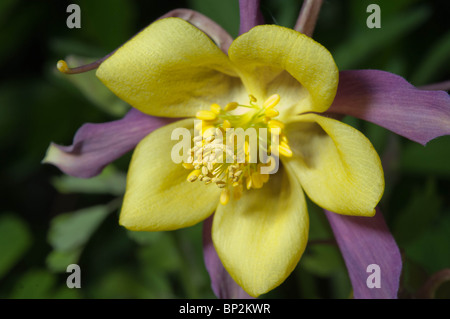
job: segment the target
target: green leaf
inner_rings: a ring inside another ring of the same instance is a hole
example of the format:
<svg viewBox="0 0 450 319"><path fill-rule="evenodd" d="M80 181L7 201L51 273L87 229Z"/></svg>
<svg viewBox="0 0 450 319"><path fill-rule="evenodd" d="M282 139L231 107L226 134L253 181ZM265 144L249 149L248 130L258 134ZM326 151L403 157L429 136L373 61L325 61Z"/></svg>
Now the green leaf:
<svg viewBox="0 0 450 319"><path fill-rule="evenodd" d="M450 298L450 281L448 281L443 283L438 287L438 288L435 293L435 299L444 299L449 300Z"/></svg>
<svg viewBox="0 0 450 319"><path fill-rule="evenodd" d="M51 295L51 298L54 299L78 299L82 298L82 294L80 293L80 289L71 289L66 286L63 286L60 288Z"/></svg>
<svg viewBox="0 0 450 319"><path fill-rule="evenodd" d="M401 211L397 212L393 227L393 232L399 245L403 246L421 236L437 219L442 205L442 200L438 195L436 189L436 183L430 178L422 188L415 191L410 200Z"/></svg>
<svg viewBox="0 0 450 319"><path fill-rule="evenodd" d="M52 179L53 186L61 193L77 193L100 194L108 194L120 196L125 193L126 183L126 174L123 173L115 169L114 165L107 165L100 175L89 179L78 178L66 175L59 176Z"/></svg>
<svg viewBox="0 0 450 319"><path fill-rule="evenodd" d="M0 2L0 21L5 21L7 17L11 14L12 9L17 5L18 1L19 0L4 0Z"/></svg>
<svg viewBox="0 0 450 319"><path fill-rule="evenodd" d="M345 42L340 45L335 51L333 55L336 62L340 70L349 69L357 67L363 62L390 45L407 34L413 31L429 17L430 11L428 7L423 6L405 13L398 14L394 16L386 17L382 22L382 27L379 29L370 29L366 27L358 28L357 32Z"/></svg>
<svg viewBox="0 0 450 319"><path fill-rule="evenodd" d="M300 1L294 0L285 0L280 2L279 0L273 0L265 2L261 6L261 10L263 14L266 14L272 18L274 23L278 25L284 26L289 28L293 28L295 24L298 17L300 11L301 5ZM272 23L269 19L266 23Z"/></svg>
<svg viewBox="0 0 450 319"><path fill-rule="evenodd" d="M140 247L137 254L140 261L144 264L146 268L151 269L151 271L161 271L168 272L177 270L181 264L181 260L174 241L172 237L168 233L160 232L158 241L152 245L144 246Z"/></svg>
<svg viewBox="0 0 450 319"><path fill-rule="evenodd" d="M0 279L21 259L28 250L31 244L31 235L27 225L23 220L14 214L10 213L7 213L0 216L0 251L1 255L0 260Z"/></svg>
<svg viewBox="0 0 450 319"><path fill-rule="evenodd" d="M423 63L419 64L412 77L410 81L416 85L421 85L426 84L435 79L440 75L449 70L449 62L448 64L450 53L450 32L449 32L433 44L430 49L428 54L422 59Z"/></svg>
<svg viewBox="0 0 450 319"><path fill-rule="evenodd" d="M46 259L46 264L48 268L52 271L57 272L65 272L68 265L73 264L77 264L83 248L78 248L67 251L62 251L54 250L50 252Z"/></svg>
<svg viewBox="0 0 450 319"><path fill-rule="evenodd" d="M104 47L106 50L111 51L117 48L129 39L133 34L135 17L136 13L136 8L133 1L123 0L98 0L94 1L82 0L79 3L81 10L81 30L95 42Z"/></svg>
<svg viewBox="0 0 450 319"><path fill-rule="evenodd" d="M65 79L74 85L86 98L103 111L113 116L119 117L124 115L129 108L129 106L115 95L95 76L95 72L88 72L77 74L63 74L55 69L54 72L57 77ZM95 59L76 56L68 56L65 61L66 61L69 67L75 67L88 64L95 61Z"/></svg>
<svg viewBox="0 0 450 319"><path fill-rule="evenodd" d="M216 22L224 28L233 38L237 37L239 30L239 5L238 1L222 1L200 0L188 0L188 6L192 9L201 13L207 16Z"/></svg>
<svg viewBox="0 0 450 319"><path fill-rule="evenodd" d="M371 0L350 0L351 4L349 7L351 12L350 13L352 24L358 27L366 27L366 20L370 13L366 12L367 8L370 4L377 3L380 7L381 11L382 27L384 17L391 17L397 15L401 12L404 11L411 5L415 2L418 2L418 0L406 0L386 1L382 1L378 2Z"/></svg>
<svg viewBox="0 0 450 319"><path fill-rule="evenodd" d="M126 230L128 236L137 243L141 245L148 245L155 244L159 241L163 239L164 233L162 232L154 232L134 231Z"/></svg>
<svg viewBox="0 0 450 319"><path fill-rule="evenodd" d="M111 211L110 207L103 205L99 206L95 206L69 213L65 213L57 216L52 220L48 234L48 241L55 250L66 251L66 252L83 246L88 240L101 223Z"/></svg>
<svg viewBox="0 0 450 319"><path fill-rule="evenodd" d="M79 40L75 38L59 37L50 38L48 44L51 52L53 52L56 57L60 58L68 56L81 57L91 57L90 62L95 61L94 57L101 57L105 56L105 50L94 44L90 44L85 41ZM56 68L57 59L51 59L51 67L52 69ZM69 67L73 67L73 66L69 64Z"/></svg>
<svg viewBox="0 0 450 319"><path fill-rule="evenodd" d="M364 127L363 131L364 135L368 138L378 153L378 154L382 154L382 151L386 143L388 135L389 135L389 131L379 126L369 122L364 122Z"/></svg>
<svg viewBox="0 0 450 319"><path fill-rule="evenodd" d="M449 163L450 153L450 136L444 136L429 142L425 147L419 144L413 143L407 143L402 151L400 161L400 167L403 172L424 175L432 175L449 178L450 176L450 167Z"/></svg>
<svg viewBox="0 0 450 319"><path fill-rule="evenodd" d="M343 265L343 261L337 246L333 245L317 244L312 245L308 245L307 249L300 262L301 268L308 271L313 274L323 277L327 277L332 275L336 273L341 270Z"/></svg>
<svg viewBox="0 0 450 319"><path fill-rule="evenodd" d="M335 243L334 238L322 208L307 199L308 211L310 222L309 242L305 252L300 261L299 267L315 275L323 277L328 277L336 273L340 268L342 271L343 263L341 255Z"/></svg>
<svg viewBox="0 0 450 319"><path fill-rule="evenodd" d="M106 271L102 277L98 279L98 284L92 287L92 291L93 295L108 299L134 299L143 298L145 299L165 297L154 291L143 282L134 272L127 268L119 267L112 267Z"/></svg>
<svg viewBox="0 0 450 319"><path fill-rule="evenodd" d="M36 7L37 3L31 3L31 2L19 9L15 14L8 17L10 19L1 20L0 25L2 32L0 32L0 43L2 44L0 47L0 65L7 62L14 54L16 52L30 39L33 34L35 25L39 23L39 8ZM7 3L4 8L6 14L9 10Z"/></svg>
<svg viewBox="0 0 450 319"><path fill-rule="evenodd" d="M405 248L405 252L407 256L424 267L430 274L449 267L450 263L450 243L449 239L450 221L450 212L447 211L440 219L439 223L435 223L430 227L418 238L414 241L408 244Z"/></svg>
<svg viewBox="0 0 450 319"><path fill-rule="evenodd" d="M9 298L14 299L46 299L51 297L53 287L56 283L56 277L52 274L47 271L39 269L34 269L27 272L18 280L13 288Z"/></svg>
<svg viewBox="0 0 450 319"><path fill-rule="evenodd" d="M403 299L408 298L417 291L423 286L428 276L425 270L417 263L413 261L408 258L404 258L403 265L401 281L401 286L399 298Z"/></svg>

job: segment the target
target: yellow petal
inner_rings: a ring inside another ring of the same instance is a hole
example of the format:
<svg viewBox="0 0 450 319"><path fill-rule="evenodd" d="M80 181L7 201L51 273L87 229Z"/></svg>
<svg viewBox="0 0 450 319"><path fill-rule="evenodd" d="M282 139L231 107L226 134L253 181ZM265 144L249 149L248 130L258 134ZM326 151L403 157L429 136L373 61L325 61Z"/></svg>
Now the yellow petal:
<svg viewBox="0 0 450 319"><path fill-rule="evenodd" d="M249 294L256 297L269 291L282 283L289 275L297 264L305 248L308 236L309 221L304 196L300 185L296 177L281 168L261 189L252 189L244 192L239 200L230 199L226 205L219 205L214 216L212 235L213 241L218 254L224 266L237 283Z"/></svg>
<svg viewBox="0 0 450 319"><path fill-rule="evenodd" d="M126 191L120 217L120 224L131 230L153 231L170 230L193 225L208 217L214 210L218 203L220 194L219 188L212 184L206 185L198 181L190 183L186 180L189 173L181 164L175 164L171 158L171 152L173 145L180 142L171 140L172 130L176 128L188 128L192 131L194 120L188 119L172 123L157 130L150 134L139 143L134 152L128 173Z"/></svg>
<svg viewBox="0 0 450 319"><path fill-rule="evenodd" d="M236 100L237 93L243 90L240 79L236 75L227 57L210 39L207 35L189 23L179 18L167 18L156 21L127 42L101 64L96 73L100 80L119 97L134 107L145 113L156 116L175 117L194 116L199 109L208 109L212 103L218 103L224 105L232 100Z"/></svg>
<svg viewBox="0 0 450 319"><path fill-rule="evenodd" d="M328 109L332 102L336 93L338 81L338 70L330 53L321 45L307 36L293 30L278 26L270 25L263 25L254 28L237 38L230 47L229 52L230 60L236 64L240 72L249 94L253 94L258 100L264 100L273 94L279 94L281 98L277 108L280 112L281 119L284 120L291 115L309 111L322 112Z"/></svg>
<svg viewBox="0 0 450 319"><path fill-rule="evenodd" d="M290 166L297 175L306 193L316 204L328 210L345 215L374 216L375 208L382 196L384 189L384 175L379 157L369 140L361 133L350 126L336 120L313 114L309 114L296 117L298 121L287 125L286 129L290 147L293 152L293 157L284 161Z"/></svg>

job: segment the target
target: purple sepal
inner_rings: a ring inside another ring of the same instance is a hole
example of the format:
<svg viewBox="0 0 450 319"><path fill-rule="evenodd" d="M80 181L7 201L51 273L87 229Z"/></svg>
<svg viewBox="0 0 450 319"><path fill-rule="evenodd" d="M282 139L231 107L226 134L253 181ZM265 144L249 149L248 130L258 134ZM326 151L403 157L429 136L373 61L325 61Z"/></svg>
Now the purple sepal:
<svg viewBox="0 0 450 319"><path fill-rule="evenodd" d="M158 128L176 120L177 119L161 118L153 117L145 114L135 109L131 109L122 119L110 122L102 123L98 124L88 123L79 128L74 138L72 146L63 146L53 143L51 143L43 162L55 165L62 171L67 174L76 177L87 178L95 176L99 174L105 166L131 150L148 134Z"/></svg>
<svg viewBox="0 0 450 319"><path fill-rule="evenodd" d="M402 136L424 145L429 141L437 137L450 134L450 97L445 91L428 91L415 88L402 77L388 72L376 70L351 70L349 71L341 71L339 75L339 83L336 98L327 113L332 113L348 115L372 122Z"/></svg>
<svg viewBox="0 0 450 319"><path fill-rule="evenodd" d="M239 0L240 18L240 24L239 35L249 31L252 28L258 25L264 24L264 19L262 14L260 10L260 0Z"/></svg>
<svg viewBox="0 0 450 319"><path fill-rule="evenodd" d="M234 39L219 25L214 21L200 13L196 11L188 9L181 9L175 9L167 13L159 18L160 19L171 17L177 17L183 19L196 27L202 31L210 37L218 46L223 52L227 54L229 47Z"/></svg>
<svg viewBox="0 0 450 319"><path fill-rule="evenodd" d="M381 211L377 208L376 213L374 217L364 217L340 215L329 211L325 211L348 270L353 289L353 295L355 299L396 299L399 287L400 276L402 269L402 258L398 247L385 222Z"/></svg>
<svg viewBox="0 0 450 319"><path fill-rule="evenodd" d="M221 299L251 299L253 298L244 291L230 276L223 266L218 256L213 244L211 234L212 225L214 214L204 221L203 226L203 249L205 265L211 280L211 286L215 295Z"/></svg>

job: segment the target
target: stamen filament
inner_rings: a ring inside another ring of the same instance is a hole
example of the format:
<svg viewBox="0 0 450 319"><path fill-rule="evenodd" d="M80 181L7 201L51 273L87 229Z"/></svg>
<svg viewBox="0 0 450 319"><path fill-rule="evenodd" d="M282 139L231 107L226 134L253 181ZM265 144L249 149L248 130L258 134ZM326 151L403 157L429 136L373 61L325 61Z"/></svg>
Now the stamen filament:
<svg viewBox="0 0 450 319"><path fill-rule="evenodd" d="M68 67L67 63L63 60L59 60L57 63L57 68L61 73L68 74L78 74L90 71L98 68L101 64L102 63L116 51L114 49L114 51L102 58L95 61L91 63L73 68Z"/></svg>

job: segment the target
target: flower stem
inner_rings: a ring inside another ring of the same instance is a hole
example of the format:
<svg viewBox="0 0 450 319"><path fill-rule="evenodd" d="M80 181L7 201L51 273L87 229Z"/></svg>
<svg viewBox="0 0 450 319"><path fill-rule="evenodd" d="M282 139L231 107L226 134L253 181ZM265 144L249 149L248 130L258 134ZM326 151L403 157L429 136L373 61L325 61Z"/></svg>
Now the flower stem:
<svg viewBox="0 0 450 319"><path fill-rule="evenodd" d="M436 292L441 285L446 281L450 281L450 269L444 269L440 271L439 271L431 276L420 290L416 293L416 297L422 299L434 299Z"/></svg>
<svg viewBox="0 0 450 319"><path fill-rule="evenodd" d="M303 4L298 18L295 26L294 30L298 31L310 37L312 37L321 7L323 3L323 0L305 0Z"/></svg>

